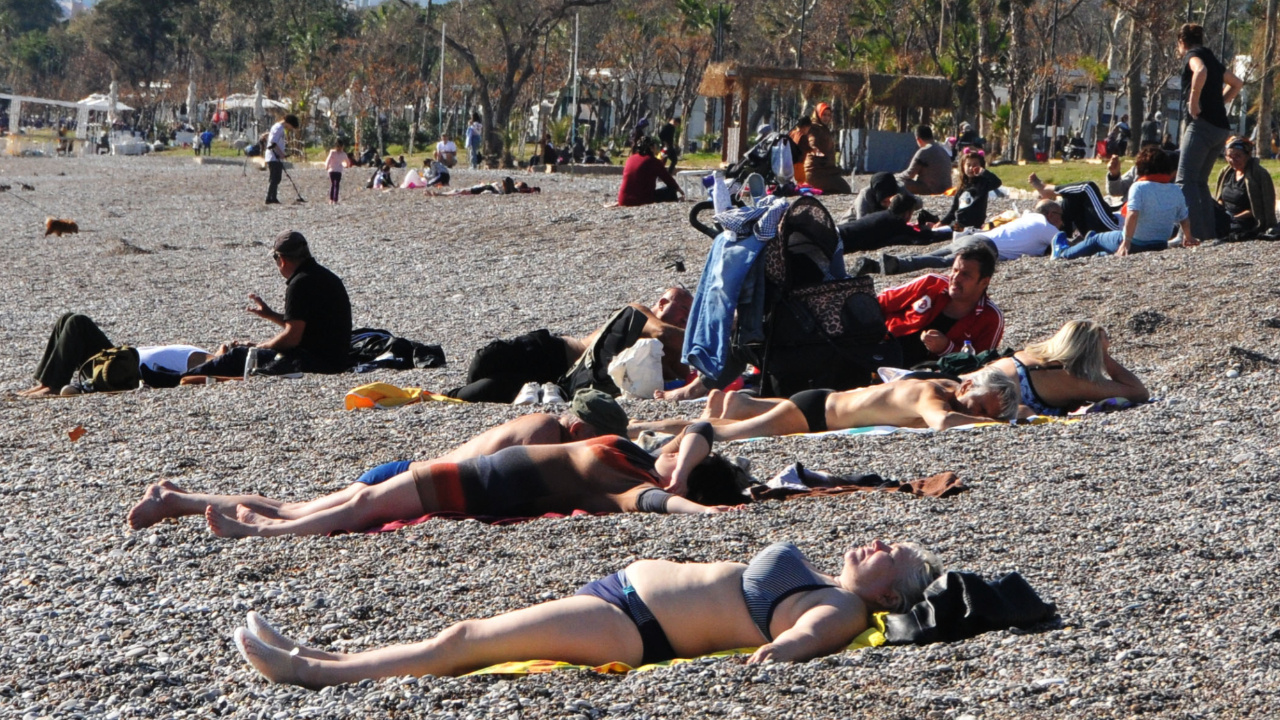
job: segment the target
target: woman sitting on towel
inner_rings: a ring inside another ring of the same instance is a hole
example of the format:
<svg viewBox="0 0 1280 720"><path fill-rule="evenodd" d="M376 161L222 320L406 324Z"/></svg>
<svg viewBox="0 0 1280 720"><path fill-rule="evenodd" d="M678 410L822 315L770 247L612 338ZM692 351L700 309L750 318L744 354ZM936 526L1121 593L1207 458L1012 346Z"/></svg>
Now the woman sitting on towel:
<svg viewBox="0 0 1280 720"><path fill-rule="evenodd" d="M1086 403L1120 396L1134 402L1146 402L1151 395L1139 379L1110 355L1107 332L1099 324L1088 320L1074 320L1067 323L1051 338L1031 345L1009 357L990 363L986 368L995 368L1020 384L1022 398L1019 418L1034 415L1062 416Z"/></svg>
<svg viewBox="0 0 1280 720"><path fill-rule="evenodd" d="M250 611L246 626L235 630L234 641L246 660L269 680L314 688L401 675L455 676L502 662L546 659L593 666L618 661L634 666L740 648L759 646L749 661L801 661L842 651L868 626L870 612L884 610L903 611L922 598L925 587L942 573L937 557L917 544L876 542L846 551L839 575L819 573L792 543L771 544L746 564L735 562L684 564L661 560L640 560L615 574L586 585L573 596L481 620L464 620L425 641L356 653L330 652L304 647L279 633L257 614Z"/></svg>
<svg viewBox="0 0 1280 720"><path fill-rule="evenodd" d="M210 503L204 514L213 534L223 537L310 535L363 530L395 521L413 519L435 512L455 512L473 516L526 517L580 510L594 513L643 512L699 514L721 512L746 500L741 492L743 471L729 461L711 453L710 427L703 434L688 433L678 447L655 458L622 436L610 435L557 445L512 446L491 454L454 462L445 461L379 466L372 474L397 465L408 467L384 480L344 493L339 504L317 503L312 512L294 518L270 517L244 504Z"/></svg>

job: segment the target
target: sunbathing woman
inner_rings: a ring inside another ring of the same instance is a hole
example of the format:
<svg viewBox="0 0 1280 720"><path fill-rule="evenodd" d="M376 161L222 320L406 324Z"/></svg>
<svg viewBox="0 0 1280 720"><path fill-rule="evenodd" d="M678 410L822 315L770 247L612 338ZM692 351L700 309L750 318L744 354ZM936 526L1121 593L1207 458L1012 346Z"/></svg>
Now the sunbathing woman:
<svg viewBox="0 0 1280 720"><path fill-rule="evenodd" d="M414 466L381 483L360 488L347 501L292 520L261 516L246 506L237 506L233 518L212 505L204 512L211 531L221 537L309 535L362 530L392 521L416 518L432 512L458 512L470 515L522 517L582 510L595 513L642 512L698 514L720 512L743 501L738 482L740 470L723 458L711 455L707 434L687 434L678 449L655 458L624 438L612 435L560 445L517 446L460 462L436 462ZM666 492L667 487L688 487L687 497Z"/></svg>
<svg viewBox="0 0 1280 720"><path fill-rule="evenodd" d="M924 588L942 572L935 555L914 543L887 544L877 541L845 552L842 571L836 577L816 571L792 543L775 543L744 564L735 562L689 564L641 559L619 572L583 587L576 595L485 619L462 621L425 641L357 653L332 653L304 647L277 632L255 613L249 612L247 626L235 630L234 641L248 662L270 680L316 688L362 680L407 675L458 675L500 662L547 659L594 666L618 660L633 666L739 648L760 646L748 661L800 661L839 652L867 627L870 612L882 610L903 611L922 598Z"/></svg>
<svg viewBox="0 0 1280 720"><path fill-rule="evenodd" d="M1020 384L1021 394L1020 418L1035 415L1062 416L1086 403L1120 396L1134 402L1146 402L1150 396L1142 382L1109 354L1109 341L1105 330L1097 323L1087 320L1074 320L1067 323L1050 339L1031 345L1009 357L993 362L984 368L995 368Z"/></svg>

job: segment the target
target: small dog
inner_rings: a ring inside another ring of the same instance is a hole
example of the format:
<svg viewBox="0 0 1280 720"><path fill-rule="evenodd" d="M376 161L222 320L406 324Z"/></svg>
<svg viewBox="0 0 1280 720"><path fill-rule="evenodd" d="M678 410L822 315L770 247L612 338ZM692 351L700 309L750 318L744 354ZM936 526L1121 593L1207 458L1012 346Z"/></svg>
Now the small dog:
<svg viewBox="0 0 1280 720"><path fill-rule="evenodd" d="M45 237L54 234L61 237L65 234L76 234L80 231L77 224L74 220L48 217L45 222Z"/></svg>

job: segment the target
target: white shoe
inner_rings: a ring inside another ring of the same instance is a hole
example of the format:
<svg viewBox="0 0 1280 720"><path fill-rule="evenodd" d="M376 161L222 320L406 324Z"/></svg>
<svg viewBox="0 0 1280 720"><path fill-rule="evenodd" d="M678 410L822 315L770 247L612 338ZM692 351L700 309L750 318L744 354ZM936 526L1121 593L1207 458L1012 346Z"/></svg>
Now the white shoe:
<svg viewBox="0 0 1280 720"><path fill-rule="evenodd" d="M540 402L541 388L537 382L529 382L522 387L513 401L512 405L525 405L536 404Z"/></svg>
<svg viewBox="0 0 1280 720"><path fill-rule="evenodd" d="M547 382L541 386L541 390L542 402L546 404L563 404L567 402L560 387L554 383Z"/></svg>

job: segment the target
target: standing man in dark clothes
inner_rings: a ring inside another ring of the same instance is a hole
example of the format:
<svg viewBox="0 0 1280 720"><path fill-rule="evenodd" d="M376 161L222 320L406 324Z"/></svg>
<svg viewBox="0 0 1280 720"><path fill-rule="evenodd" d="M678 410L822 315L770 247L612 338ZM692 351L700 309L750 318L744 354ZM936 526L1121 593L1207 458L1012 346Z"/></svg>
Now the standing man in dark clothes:
<svg viewBox="0 0 1280 720"><path fill-rule="evenodd" d="M258 367L261 374L281 374L299 372L332 374L346 371L351 365L349 358L352 326L351 307L344 284L336 275L316 262L303 235L297 231L287 230L278 235L274 242L272 256L281 275L286 281L284 313L272 310L256 293L250 293L247 311L280 326L280 331L267 341L259 343L237 343L227 354L190 370L187 375L235 376L243 373L248 353L256 353Z"/></svg>
<svg viewBox="0 0 1280 720"><path fill-rule="evenodd" d="M296 115L289 114L270 128L264 152L264 157L269 173L269 184L265 204L279 204L277 190L282 178L283 168L286 152L286 126L296 131L299 127L299 121Z"/></svg>
<svg viewBox="0 0 1280 720"><path fill-rule="evenodd" d="M679 143L681 119L673 116L660 130L658 135L668 162L668 171L674 173L676 169L677 162L680 155Z"/></svg>

